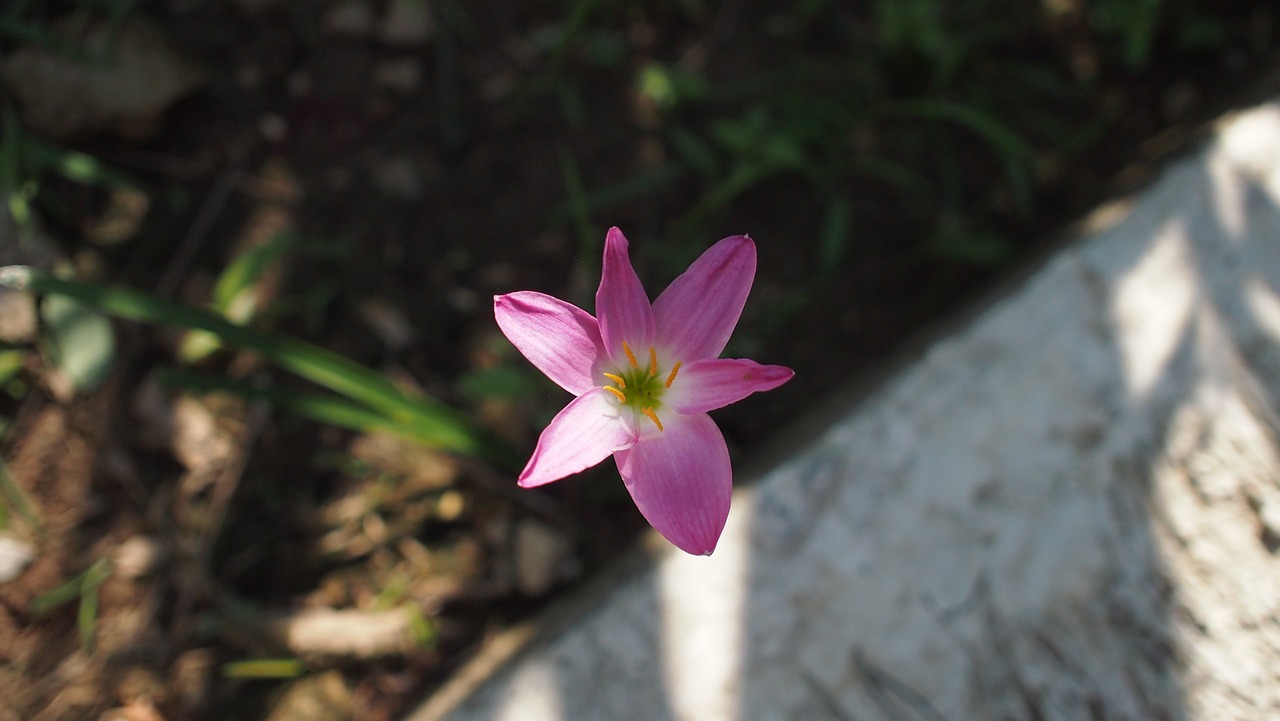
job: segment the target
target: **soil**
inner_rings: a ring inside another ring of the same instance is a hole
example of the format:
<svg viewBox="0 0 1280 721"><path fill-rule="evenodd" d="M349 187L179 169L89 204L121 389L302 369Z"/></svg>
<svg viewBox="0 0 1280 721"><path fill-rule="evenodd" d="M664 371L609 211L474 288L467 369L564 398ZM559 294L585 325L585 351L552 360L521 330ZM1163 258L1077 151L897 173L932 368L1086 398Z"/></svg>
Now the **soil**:
<svg viewBox="0 0 1280 721"><path fill-rule="evenodd" d="M258 325L308 339L454 404L527 455L543 425L568 399L521 360L493 325L491 295L534 288L591 308L605 228L622 227L651 296L719 237L746 231L758 242L761 269L729 354L794 367L794 382L715 414L737 459L747 456L781 426L893 353L928 324L953 314L1043 251L1067 222L1146 177L1204 123L1274 75L1280 15L1269 3L1226 3L1191 19L1211 24L1210 41L1186 41L1194 23L1171 11L1141 63L1130 63L1073 2L1050 20L973 3L1000 40L966 56L922 42L889 43L871 6L840 10L820 1L777 12L735 3L584 4L324 1L136 2L127 22L146 22L195 70L168 106L81 127L40 128L24 114L31 135L86 153L137 183L129 188L42 175L36 209L54 252L84 276L203 306L229 262L286 236L291 251L253 285ZM492 633L531 614L622 554L644 526L609 464L534 493L515 489L509 462L458 458L386 436L333 429L231 394L182 392L161 384L155 369L177 365L182 333L118 322L116 363L103 386L70 392L40 343L26 343L24 382L5 399L7 472L34 513L7 512L9 531L35 540L38 552L23 574L0 589L0 719L393 718L439 683ZM188 366L221 377L294 389L304 386L243 350L219 349ZM1021 147L971 115L940 124L935 114L967 102L993 110L1031 148L1018 173L993 146ZM637 82L655 62L679 83L699 79L688 100L671 106ZM58 606L32 611L103 558L111 563L106 580ZM63 27L93 4L51 1L22 17L35 27ZM1049 90L1032 104L995 80L1012 60ZM346 627L301 641L291 635L319 609L347 609ZM778 154L800 146L802 162L763 163L757 143L780 138ZM760 172L733 193L724 190L735 166ZM0 35L0 56L11 58L23 42ZM701 168L690 134L716 155ZM768 131L733 140L758 122ZM97 602L86 628L84 597Z"/></svg>

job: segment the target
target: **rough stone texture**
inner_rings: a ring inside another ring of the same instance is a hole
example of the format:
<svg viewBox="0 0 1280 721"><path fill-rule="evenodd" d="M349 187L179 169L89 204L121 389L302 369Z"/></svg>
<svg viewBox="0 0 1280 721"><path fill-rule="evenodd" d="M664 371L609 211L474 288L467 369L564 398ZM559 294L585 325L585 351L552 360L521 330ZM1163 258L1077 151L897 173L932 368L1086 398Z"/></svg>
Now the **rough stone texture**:
<svg viewBox="0 0 1280 721"><path fill-rule="evenodd" d="M725 537L711 559L667 553L599 598L568 630L536 645L459 705L436 698L410 718L479 721L802 719L806 721L981 719L1255 719L1280 717L1280 443L1280 105L1269 104L1227 120L1203 150L1171 166L1159 181L1127 205L1106 209L1025 283L929 351L737 497Z"/></svg>

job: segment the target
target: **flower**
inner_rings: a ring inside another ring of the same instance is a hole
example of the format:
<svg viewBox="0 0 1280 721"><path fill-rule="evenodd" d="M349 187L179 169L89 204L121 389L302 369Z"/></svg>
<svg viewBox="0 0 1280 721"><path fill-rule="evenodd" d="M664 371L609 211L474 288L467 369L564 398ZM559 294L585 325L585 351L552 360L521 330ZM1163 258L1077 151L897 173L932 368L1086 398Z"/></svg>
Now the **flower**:
<svg viewBox="0 0 1280 721"><path fill-rule="evenodd" d="M596 296L596 317L560 299L530 290L495 296L495 317L502 332L533 365L575 397L542 432L533 455L517 480L521 487L537 487L585 470L612 455L628 492L647 521L674 545L691 554L711 554L728 518L733 477L725 439L706 412L734 403L755 392L775 389L795 375L791 369L747 360L719 358L741 314L756 271L755 243L745 235L725 237L706 251L651 304L628 257L628 242L616 226L606 236L601 280Z"/></svg>

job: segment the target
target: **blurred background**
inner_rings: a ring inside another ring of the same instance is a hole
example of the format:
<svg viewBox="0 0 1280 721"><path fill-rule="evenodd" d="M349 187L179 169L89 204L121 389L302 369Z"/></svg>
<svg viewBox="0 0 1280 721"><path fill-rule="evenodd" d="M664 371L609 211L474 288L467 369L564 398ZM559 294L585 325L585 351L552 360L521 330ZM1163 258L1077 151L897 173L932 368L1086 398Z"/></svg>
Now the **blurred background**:
<svg viewBox="0 0 1280 721"><path fill-rule="evenodd" d="M493 324L491 296L519 289L545 291L591 310L606 228L621 226L651 298L716 239L743 232L756 239L761 259L753 293L727 354L796 368L791 384L714 414L737 459L1030 261L1091 207L1138 187L1218 113L1277 87L1280 8L1268 0L916 0L465 2L454 0L3 0L0 20L0 262L41 269L34 292L0 294L0 395L4 456L0 498L0 718L395 718L494 634L611 565L644 527L610 463L537 492L517 491L513 481L543 426L569 398L518 355Z"/></svg>

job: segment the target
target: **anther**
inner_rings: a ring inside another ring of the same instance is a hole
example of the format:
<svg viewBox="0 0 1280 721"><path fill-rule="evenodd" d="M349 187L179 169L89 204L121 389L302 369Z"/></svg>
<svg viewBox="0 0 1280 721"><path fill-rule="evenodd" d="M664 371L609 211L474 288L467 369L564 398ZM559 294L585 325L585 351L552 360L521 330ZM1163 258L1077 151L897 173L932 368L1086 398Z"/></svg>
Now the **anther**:
<svg viewBox="0 0 1280 721"><path fill-rule="evenodd" d="M636 358L626 342L627 341L622 341L622 347L626 355L631 366L634 368L638 367L638 364Z"/></svg>
<svg viewBox="0 0 1280 721"><path fill-rule="evenodd" d="M656 426L660 432L664 430L661 422L652 407L646 407L641 409L641 413L648 417Z"/></svg>
<svg viewBox="0 0 1280 721"><path fill-rule="evenodd" d="M647 371L647 375L651 377L657 375L657 363L655 349L650 345L649 352L649 363Z"/></svg>
<svg viewBox="0 0 1280 721"><path fill-rule="evenodd" d="M677 361L674 365L668 377L665 382L665 387L669 389L675 379L682 364L682 361Z"/></svg>
<svg viewBox="0 0 1280 721"><path fill-rule="evenodd" d="M609 386L603 386L603 389L609 392L615 396L620 402L624 403L626 402L626 398L625 394L621 391L613 387Z"/></svg>
<svg viewBox="0 0 1280 721"><path fill-rule="evenodd" d="M606 372L602 374L615 383L618 389L626 389L626 384L625 380L622 376Z"/></svg>

